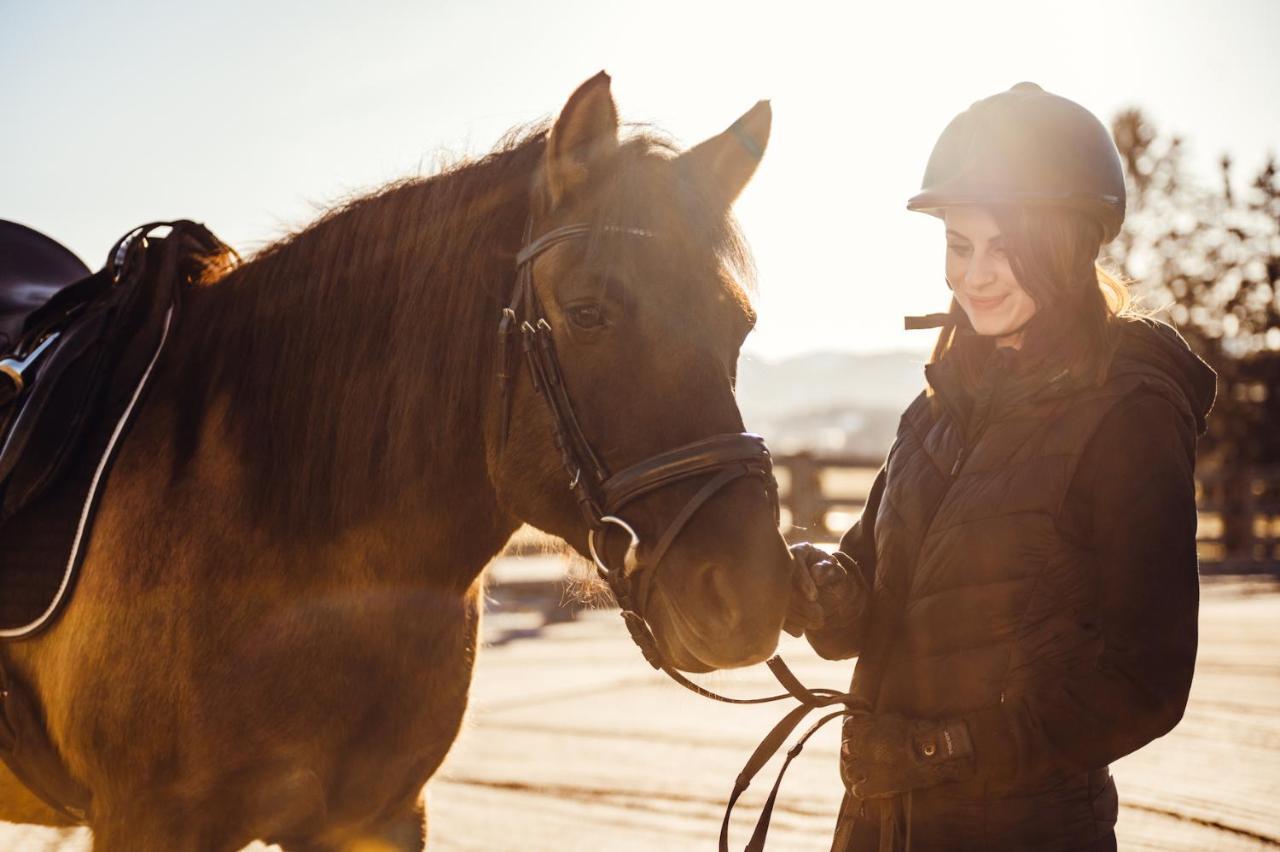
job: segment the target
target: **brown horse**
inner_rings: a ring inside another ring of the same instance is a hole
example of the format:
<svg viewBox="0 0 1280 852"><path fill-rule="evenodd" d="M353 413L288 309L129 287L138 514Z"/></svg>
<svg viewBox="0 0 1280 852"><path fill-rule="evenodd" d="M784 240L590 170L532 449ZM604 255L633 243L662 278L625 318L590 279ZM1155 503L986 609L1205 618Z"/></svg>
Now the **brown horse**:
<svg viewBox="0 0 1280 852"><path fill-rule="evenodd" d="M401 183L346 205L190 295L140 414L111 474L76 593L52 630L7 648L14 673L30 683L46 711L49 733L73 774L93 792L92 826L98 850L233 850L259 837L291 850L351 848L375 839L393 848L420 849L427 833L421 793L460 730L476 651L481 571L522 521L554 534L585 554L588 531L565 484L548 413L524 371L512 380L509 426L499 425L496 330L524 240L566 223L590 223L594 237L557 245L534 261L534 278L584 435L613 470L705 436L743 429L733 393L736 358L754 317L739 282L746 257L728 211L767 144L771 112L762 102L726 131L681 154L647 132L621 138L608 77L602 73L575 91L552 127L522 132L485 157L429 178ZM689 672L744 665L764 659L776 645L789 593L790 562L760 482L742 478L701 507L657 568L635 576L646 613L666 660ZM701 485L692 479L644 496L627 511L643 537L655 535ZM6 773L0 773L0 819L55 824L57 820Z"/></svg>

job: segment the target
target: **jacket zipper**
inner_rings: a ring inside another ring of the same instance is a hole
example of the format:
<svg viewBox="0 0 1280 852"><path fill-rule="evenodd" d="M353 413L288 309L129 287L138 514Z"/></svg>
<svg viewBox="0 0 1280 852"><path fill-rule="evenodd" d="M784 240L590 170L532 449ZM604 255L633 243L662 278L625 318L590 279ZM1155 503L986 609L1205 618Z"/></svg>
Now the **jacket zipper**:
<svg viewBox="0 0 1280 852"><path fill-rule="evenodd" d="M972 449L977 444L987 427L993 405L988 405L987 409L971 434L965 435L962 444L951 469L949 475L952 480L956 479L960 472ZM969 431L961 427L963 432ZM953 411L953 421L955 416Z"/></svg>
<svg viewBox="0 0 1280 852"><path fill-rule="evenodd" d="M967 427L967 423L960 426L965 436L949 475L952 480L956 479L960 472L973 447L977 444L987 427L992 413L996 406L996 397L999 387L992 389L991 394L986 401L984 410L981 418L971 432ZM949 404L953 421L960 424L955 407Z"/></svg>

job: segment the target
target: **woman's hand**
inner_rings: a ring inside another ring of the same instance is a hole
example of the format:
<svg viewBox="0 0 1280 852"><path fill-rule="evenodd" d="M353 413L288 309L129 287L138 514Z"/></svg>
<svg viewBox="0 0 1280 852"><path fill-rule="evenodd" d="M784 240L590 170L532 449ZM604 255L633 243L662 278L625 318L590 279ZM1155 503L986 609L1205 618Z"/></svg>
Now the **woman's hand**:
<svg viewBox="0 0 1280 852"><path fill-rule="evenodd" d="M789 634L799 637L807 631L821 629L832 616L840 612L848 595L849 578L844 568L832 555L808 542L801 542L790 547L793 563L791 600L784 626Z"/></svg>

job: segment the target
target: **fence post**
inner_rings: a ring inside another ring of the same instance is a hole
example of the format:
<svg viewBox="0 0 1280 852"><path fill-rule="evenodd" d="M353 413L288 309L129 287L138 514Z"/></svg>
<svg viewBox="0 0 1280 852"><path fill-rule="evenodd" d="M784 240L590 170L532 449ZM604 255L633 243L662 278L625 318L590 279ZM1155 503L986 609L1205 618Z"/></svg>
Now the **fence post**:
<svg viewBox="0 0 1280 852"><path fill-rule="evenodd" d="M789 500L793 529L801 528L806 531L807 537L814 538L824 536L827 532L825 520L826 508L821 482L821 469L811 452L801 452L790 457L789 466L791 479Z"/></svg>
<svg viewBox="0 0 1280 852"><path fill-rule="evenodd" d="M1237 464L1230 464L1223 470L1219 483L1220 512L1223 525L1222 539L1227 560L1251 561L1255 558L1254 547L1254 529L1252 479L1249 469Z"/></svg>

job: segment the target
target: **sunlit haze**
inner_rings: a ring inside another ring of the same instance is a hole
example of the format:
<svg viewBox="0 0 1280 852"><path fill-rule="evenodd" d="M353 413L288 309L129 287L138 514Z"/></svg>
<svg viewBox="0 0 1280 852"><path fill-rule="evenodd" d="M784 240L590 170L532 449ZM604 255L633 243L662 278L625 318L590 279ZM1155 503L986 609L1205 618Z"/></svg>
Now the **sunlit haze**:
<svg viewBox="0 0 1280 852"><path fill-rule="evenodd" d="M510 127L553 115L578 83L605 68L624 120L652 122L688 145L722 129L760 98L772 99L775 129L764 163L737 207L760 271L759 325L747 348L754 357L773 359L816 350L921 349L929 344L929 332L902 332L902 315L945 309L942 226L904 208L939 130L973 101L1026 79L1081 102L1107 121L1121 107L1140 105L1161 129L1186 136L1197 174L1212 181L1218 154L1229 149L1248 171L1280 142L1280 64L1273 58L1280 3L1056 3L1051 13L1023 3L863 4L657 2L641 4L491 2L204 4L197 15L165 3L8 3L0 28L0 217L28 223L64 242L95 268L120 232L148 220L185 217L203 221L244 252L312 219L317 208L390 179L435 171L448 158L484 152Z"/></svg>

